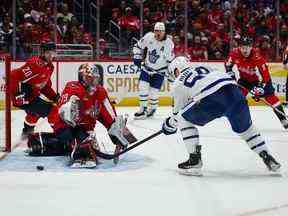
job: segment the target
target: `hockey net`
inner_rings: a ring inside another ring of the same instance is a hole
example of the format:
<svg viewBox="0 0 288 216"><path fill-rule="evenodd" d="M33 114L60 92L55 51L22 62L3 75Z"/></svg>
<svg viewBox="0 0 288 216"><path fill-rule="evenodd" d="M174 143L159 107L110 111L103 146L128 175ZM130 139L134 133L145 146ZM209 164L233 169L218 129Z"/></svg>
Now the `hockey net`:
<svg viewBox="0 0 288 216"><path fill-rule="evenodd" d="M11 68L11 59L9 55L1 54L0 55L0 152L3 151L10 152L11 150L11 108L10 95L9 91L5 91L10 88L9 87L9 76Z"/></svg>

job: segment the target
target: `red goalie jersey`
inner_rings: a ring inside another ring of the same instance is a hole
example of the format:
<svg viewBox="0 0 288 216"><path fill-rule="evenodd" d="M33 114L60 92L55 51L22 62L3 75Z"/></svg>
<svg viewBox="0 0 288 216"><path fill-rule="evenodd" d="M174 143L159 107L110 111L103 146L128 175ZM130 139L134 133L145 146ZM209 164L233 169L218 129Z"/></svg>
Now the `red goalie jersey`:
<svg viewBox="0 0 288 216"><path fill-rule="evenodd" d="M266 65L266 60L261 56L259 50L256 48L252 48L251 53L248 57L244 57L241 52L240 48L235 48L230 52L228 60L225 63L226 67L231 67L235 64L236 64L238 69L240 78L249 82L250 83L257 83L259 82L266 83L270 80L270 76L267 64Z"/></svg>
<svg viewBox="0 0 288 216"><path fill-rule="evenodd" d="M26 63L21 67L12 71L10 81L11 79L11 91L13 96L17 95L21 90L21 83L25 83L30 85L33 91L29 94L29 98L25 98L31 103L35 98L41 94L45 95L48 99L52 99L56 97L56 93L52 88L51 76L53 72L54 68L52 63L49 63L40 57L33 57L28 59Z"/></svg>
<svg viewBox="0 0 288 216"><path fill-rule="evenodd" d="M116 114L114 107L109 101L107 92L101 85L97 85L95 91L92 95L88 93L84 86L78 81L72 81L67 83L61 95L59 102L59 108L68 101L72 95L77 96L80 100L80 106L79 115L78 119L77 124L85 129L85 130L90 131L94 129L97 120L101 122L106 128L109 128L113 122L115 118ZM70 127L59 117L55 126L56 130L67 127Z"/></svg>

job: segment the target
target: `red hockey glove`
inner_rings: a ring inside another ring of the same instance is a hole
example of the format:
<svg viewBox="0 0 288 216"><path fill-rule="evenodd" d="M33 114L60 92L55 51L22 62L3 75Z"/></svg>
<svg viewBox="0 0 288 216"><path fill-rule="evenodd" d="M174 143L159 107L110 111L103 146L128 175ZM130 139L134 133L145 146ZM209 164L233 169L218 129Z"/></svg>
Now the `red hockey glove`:
<svg viewBox="0 0 288 216"><path fill-rule="evenodd" d="M29 104L29 101L26 99L26 95L24 94L18 94L20 95L16 95L13 101L13 105L17 107L21 107L21 106Z"/></svg>
<svg viewBox="0 0 288 216"><path fill-rule="evenodd" d="M257 102L259 102L261 96L262 98L265 92L263 85L257 85L259 86L255 86L251 89L250 93L252 94L252 98Z"/></svg>

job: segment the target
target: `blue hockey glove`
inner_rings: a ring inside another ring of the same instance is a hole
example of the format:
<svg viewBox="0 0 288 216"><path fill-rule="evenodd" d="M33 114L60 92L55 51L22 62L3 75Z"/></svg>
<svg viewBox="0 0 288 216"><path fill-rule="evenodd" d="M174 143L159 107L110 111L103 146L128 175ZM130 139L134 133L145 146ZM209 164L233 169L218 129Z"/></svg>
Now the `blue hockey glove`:
<svg viewBox="0 0 288 216"><path fill-rule="evenodd" d="M162 125L162 130L165 135L169 135L173 134L177 132L177 120L174 118L169 117L166 119L165 120Z"/></svg>
<svg viewBox="0 0 288 216"><path fill-rule="evenodd" d="M133 62L139 69L141 66L142 59L139 59L133 58Z"/></svg>
<svg viewBox="0 0 288 216"><path fill-rule="evenodd" d="M254 86L251 90L250 92L253 96L252 97L257 103L260 99L260 97L263 97L265 93L265 91L263 85L260 84L261 85Z"/></svg>

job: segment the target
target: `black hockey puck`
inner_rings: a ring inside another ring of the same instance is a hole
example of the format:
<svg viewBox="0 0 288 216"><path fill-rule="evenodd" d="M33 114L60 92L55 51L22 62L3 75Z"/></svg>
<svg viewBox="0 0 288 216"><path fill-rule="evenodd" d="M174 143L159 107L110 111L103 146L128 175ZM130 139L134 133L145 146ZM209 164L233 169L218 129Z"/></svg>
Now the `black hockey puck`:
<svg viewBox="0 0 288 216"><path fill-rule="evenodd" d="M36 169L40 171L44 170L44 166L40 165L39 165L35 167L38 168Z"/></svg>

